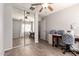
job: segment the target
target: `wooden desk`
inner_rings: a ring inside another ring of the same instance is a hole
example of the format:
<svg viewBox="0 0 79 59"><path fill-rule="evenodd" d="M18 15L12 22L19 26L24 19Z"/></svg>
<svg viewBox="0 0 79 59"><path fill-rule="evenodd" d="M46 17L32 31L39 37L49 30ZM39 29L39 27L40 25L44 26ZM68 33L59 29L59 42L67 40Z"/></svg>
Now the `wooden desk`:
<svg viewBox="0 0 79 59"><path fill-rule="evenodd" d="M62 36L58 34L53 34L52 37L52 46L56 46L56 48L59 44L59 40L62 39ZM75 36L75 42L79 42L79 36Z"/></svg>
<svg viewBox="0 0 79 59"><path fill-rule="evenodd" d="M79 36L75 36L75 43L78 42L79 42ZM79 54L79 51L76 51L77 54Z"/></svg>
<svg viewBox="0 0 79 59"><path fill-rule="evenodd" d="M52 37L52 42L53 42L52 46L56 46L56 48L59 44L59 39L62 39L62 36L58 34L53 34Z"/></svg>

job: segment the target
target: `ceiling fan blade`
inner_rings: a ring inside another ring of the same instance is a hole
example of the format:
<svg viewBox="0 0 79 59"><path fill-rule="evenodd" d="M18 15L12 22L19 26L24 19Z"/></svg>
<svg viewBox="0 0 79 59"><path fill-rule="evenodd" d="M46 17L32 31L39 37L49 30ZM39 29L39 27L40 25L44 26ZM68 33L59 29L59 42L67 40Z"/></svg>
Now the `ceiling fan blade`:
<svg viewBox="0 0 79 59"><path fill-rule="evenodd" d="M38 11L41 12L42 12L43 8L43 7Z"/></svg>
<svg viewBox="0 0 79 59"><path fill-rule="evenodd" d="M54 4L52 3L47 3L50 4Z"/></svg>
<svg viewBox="0 0 79 59"><path fill-rule="evenodd" d="M51 11L53 11L53 8L49 5L48 4L48 9Z"/></svg>
<svg viewBox="0 0 79 59"><path fill-rule="evenodd" d="M36 9L32 6L31 5L30 10L34 11L32 10L34 10Z"/></svg>
<svg viewBox="0 0 79 59"><path fill-rule="evenodd" d="M33 6L41 5L43 3L33 3L35 4L30 4Z"/></svg>

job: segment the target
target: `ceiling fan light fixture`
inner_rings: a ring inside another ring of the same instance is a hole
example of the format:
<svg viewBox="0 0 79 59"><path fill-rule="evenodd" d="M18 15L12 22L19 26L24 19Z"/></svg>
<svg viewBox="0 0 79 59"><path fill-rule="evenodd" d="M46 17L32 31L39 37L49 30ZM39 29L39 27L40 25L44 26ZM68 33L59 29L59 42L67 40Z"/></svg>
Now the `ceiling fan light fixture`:
<svg viewBox="0 0 79 59"><path fill-rule="evenodd" d="M30 12L27 12L27 14L30 14Z"/></svg>
<svg viewBox="0 0 79 59"><path fill-rule="evenodd" d="M26 19L29 17L25 16L25 20Z"/></svg>

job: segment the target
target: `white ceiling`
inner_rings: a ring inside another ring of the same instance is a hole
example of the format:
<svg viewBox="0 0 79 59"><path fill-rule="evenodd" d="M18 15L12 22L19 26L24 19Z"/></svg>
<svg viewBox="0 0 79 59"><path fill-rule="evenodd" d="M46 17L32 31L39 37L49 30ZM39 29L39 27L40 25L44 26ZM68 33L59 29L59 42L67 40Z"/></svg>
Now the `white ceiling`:
<svg viewBox="0 0 79 59"><path fill-rule="evenodd" d="M50 6L52 6L53 10L51 13L48 9L44 9L41 13L38 14L42 17L46 16L50 14L58 11L66 8L71 6L75 4L76 3L71 4L73 3L54 3ZM37 6L36 9L37 10L33 11L32 12L29 8L31 7L31 4L29 3L15 3L11 5L23 11L25 10L31 12L31 13L35 13L35 11L37 11L39 11L41 7L42 6Z"/></svg>

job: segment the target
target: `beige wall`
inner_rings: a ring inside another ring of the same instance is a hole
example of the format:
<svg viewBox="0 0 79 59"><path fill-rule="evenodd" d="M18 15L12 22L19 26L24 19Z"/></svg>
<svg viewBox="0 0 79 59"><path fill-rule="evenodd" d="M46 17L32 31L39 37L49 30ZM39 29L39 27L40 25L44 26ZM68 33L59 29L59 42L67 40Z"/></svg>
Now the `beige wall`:
<svg viewBox="0 0 79 59"><path fill-rule="evenodd" d="M3 41L4 45L4 50L7 50L12 48L12 15L11 11L12 13L12 8L10 4L4 4L4 43Z"/></svg>
<svg viewBox="0 0 79 59"><path fill-rule="evenodd" d="M78 4L76 5L75 5L71 7L65 9L54 13L48 16L43 19L44 20L46 21L46 26L47 34L50 30L54 29L59 30L59 29L68 30L70 29L70 26L71 24L75 26L74 33L75 31L75 35L79 35L79 4ZM43 28L42 26L41 31ZM42 33L41 32L41 34L42 34Z"/></svg>
<svg viewBox="0 0 79 59"><path fill-rule="evenodd" d="M0 56L3 55L3 4L0 3Z"/></svg>

